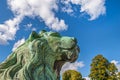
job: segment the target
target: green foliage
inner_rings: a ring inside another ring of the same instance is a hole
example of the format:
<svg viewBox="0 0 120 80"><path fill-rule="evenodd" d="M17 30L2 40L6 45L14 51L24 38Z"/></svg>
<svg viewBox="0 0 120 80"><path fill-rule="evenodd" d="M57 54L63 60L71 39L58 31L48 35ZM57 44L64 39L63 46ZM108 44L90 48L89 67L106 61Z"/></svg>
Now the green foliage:
<svg viewBox="0 0 120 80"><path fill-rule="evenodd" d="M91 64L91 68L89 76L91 79L92 80L117 80L117 76L116 75L117 69L115 65L113 64L115 63L110 63L106 58L101 55L98 55L94 57Z"/></svg>
<svg viewBox="0 0 120 80"><path fill-rule="evenodd" d="M65 71L62 76L62 80L85 80L81 78L83 77L82 76L81 73L78 72L74 70L67 70L69 71Z"/></svg>
<svg viewBox="0 0 120 80"><path fill-rule="evenodd" d="M117 75L117 79L120 80L120 72L118 72Z"/></svg>
<svg viewBox="0 0 120 80"><path fill-rule="evenodd" d="M117 74L116 73L118 70L114 63L110 63L108 66L109 73L109 77L108 80L111 80L109 79L114 80L119 80L117 78Z"/></svg>

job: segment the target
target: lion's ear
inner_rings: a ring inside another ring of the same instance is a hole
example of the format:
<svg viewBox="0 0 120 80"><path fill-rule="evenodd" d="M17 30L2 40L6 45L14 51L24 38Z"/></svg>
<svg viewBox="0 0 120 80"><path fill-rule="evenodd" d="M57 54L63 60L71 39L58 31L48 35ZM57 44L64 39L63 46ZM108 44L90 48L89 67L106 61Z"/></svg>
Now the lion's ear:
<svg viewBox="0 0 120 80"><path fill-rule="evenodd" d="M45 30L43 30L39 32L39 36L42 37L43 36L45 32L48 32Z"/></svg>
<svg viewBox="0 0 120 80"><path fill-rule="evenodd" d="M39 38L39 35L34 31L33 30L29 37L29 41L33 41L34 39Z"/></svg>

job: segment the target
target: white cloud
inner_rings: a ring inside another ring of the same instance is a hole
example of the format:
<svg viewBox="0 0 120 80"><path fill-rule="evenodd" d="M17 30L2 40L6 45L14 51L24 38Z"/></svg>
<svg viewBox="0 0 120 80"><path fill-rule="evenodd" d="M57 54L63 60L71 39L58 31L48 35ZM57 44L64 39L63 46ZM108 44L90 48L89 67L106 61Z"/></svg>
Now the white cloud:
<svg viewBox="0 0 120 80"><path fill-rule="evenodd" d="M61 9L63 12L67 12L69 14L73 13L73 11L72 7L70 3L70 0L61 0L61 3L65 4L63 5L65 6L61 7Z"/></svg>
<svg viewBox="0 0 120 80"><path fill-rule="evenodd" d="M16 49L25 42L25 41L24 37L23 39L17 41L14 45L12 51L14 51Z"/></svg>
<svg viewBox="0 0 120 80"><path fill-rule="evenodd" d="M105 0L62 0L62 3L69 6L65 6L65 7L64 10L65 8L64 13L66 11L68 13L67 9L71 9L73 9L71 10L70 11L74 12L72 11L74 9L71 8L71 4L79 5L80 7L80 12L84 12L88 14L90 17L89 21L90 20L94 20L100 16L101 15L105 14L106 12L105 4Z"/></svg>
<svg viewBox="0 0 120 80"><path fill-rule="evenodd" d="M87 80L90 80L90 78L88 77L83 77Z"/></svg>
<svg viewBox="0 0 120 80"><path fill-rule="evenodd" d="M84 63L81 61L79 62L71 63L67 62L63 65L60 73L62 74L63 73L67 70L78 70L80 68L84 67Z"/></svg>
<svg viewBox="0 0 120 80"><path fill-rule="evenodd" d="M67 29L67 25L65 24L64 20L60 19L57 17L55 17L55 15L53 11L53 10L57 11L58 10L57 1L58 0L8 0L8 3L11 9L15 14L20 15L27 16L31 17L32 15L32 17L37 16L44 21L47 26L52 29L57 31L61 30L65 30Z"/></svg>
<svg viewBox="0 0 120 80"><path fill-rule="evenodd" d="M15 18L5 21L4 24L0 24L0 44L7 44L8 42L8 40L13 40L18 29L19 29L19 25L22 20L25 16L31 17L35 17L36 16L40 18L38 19L42 19L48 27L52 29L57 31L61 30L65 30L67 29L67 25L65 24L64 20L60 19L57 17L55 17L55 15L53 11L53 10L56 11L58 10L57 1L58 0L7 0L9 7L14 14L15 16ZM32 28L32 30L35 30L35 28Z"/></svg>
<svg viewBox="0 0 120 80"><path fill-rule="evenodd" d="M33 24L31 23L27 23L29 24L24 25L26 31L30 30L31 31L36 31L36 28L31 26L33 26Z"/></svg>
<svg viewBox="0 0 120 80"><path fill-rule="evenodd" d="M119 73L120 71L120 61L114 60L112 60L111 63L114 63L118 69Z"/></svg>
<svg viewBox="0 0 120 80"><path fill-rule="evenodd" d="M112 60L111 63L114 63L116 66L118 63L118 61L114 60Z"/></svg>
<svg viewBox="0 0 120 80"><path fill-rule="evenodd" d="M79 11L84 12L85 12L90 15L91 19L90 17L90 20L93 20L97 18L101 15L105 14L106 10L104 4L105 4L105 0L86 0L88 1L83 0L81 4L81 10Z"/></svg>
<svg viewBox="0 0 120 80"><path fill-rule="evenodd" d="M13 12L15 17L12 19L7 20L2 24L0 24L0 44L7 44L9 40L14 40L16 32L19 30L19 24L21 23L25 16L30 17L38 17L40 20L44 21L44 22L49 28L57 31L62 30L66 30L68 26L66 25L64 20L63 19L59 19L55 14L56 11L60 10L59 6L58 5L59 2L64 3L65 6L63 7L62 5L62 11L66 12L70 14L74 12L73 6L70 4L72 4L76 5L81 6L79 10L81 11L79 12L84 12L88 14L89 16L90 14L90 20L93 20L97 18L101 15L105 14L105 8L104 3L105 5L105 0L60 0L62 1L54 0L7 0L7 1L9 8ZM36 28L30 28L33 30ZM29 27L31 26L30 24Z"/></svg>
<svg viewBox="0 0 120 80"><path fill-rule="evenodd" d="M36 28L32 28L32 31L36 31L37 29Z"/></svg>
<svg viewBox="0 0 120 80"><path fill-rule="evenodd" d="M68 12L66 13L71 14L73 12L72 8L68 7L70 6L67 7L68 6L62 8L63 13L64 12Z"/></svg>
<svg viewBox="0 0 120 80"><path fill-rule="evenodd" d="M31 28L32 26L32 24L30 23L26 25L26 27Z"/></svg>
<svg viewBox="0 0 120 80"><path fill-rule="evenodd" d="M19 24L22 19L22 18L23 17L19 16L14 17L16 18L10 19L4 22L4 24L0 24L0 44L8 44L7 40L8 41L9 40L13 40L15 36L16 32L19 28Z"/></svg>

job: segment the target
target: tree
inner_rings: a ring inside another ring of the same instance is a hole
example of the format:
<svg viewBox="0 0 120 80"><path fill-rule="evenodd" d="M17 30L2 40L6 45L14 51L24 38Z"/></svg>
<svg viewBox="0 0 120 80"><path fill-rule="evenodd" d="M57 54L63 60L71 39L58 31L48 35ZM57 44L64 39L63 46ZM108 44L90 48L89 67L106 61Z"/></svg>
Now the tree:
<svg viewBox="0 0 120 80"><path fill-rule="evenodd" d="M106 58L101 55L98 55L94 57L91 64L91 68L89 76L91 79L92 80L117 80L116 77L117 68L116 67L114 64L115 63L110 63Z"/></svg>
<svg viewBox="0 0 120 80"><path fill-rule="evenodd" d="M62 80L84 80L86 79L82 79L82 77L81 73L78 72L74 70L69 70L65 71L62 75Z"/></svg>
<svg viewBox="0 0 120 80"><path fill-rule="evenodd" d="M117 74L116 74L118 70L114 63L110 63L108 66L109 74L109 78L107 79L112 80L119 80L117 78Z"/></svg>
<svg viewBox="0 0 120 80"><path fill-rule="evenodd" d="M120 80L120 72L118 72L117 75L117 79Z"/></svg>

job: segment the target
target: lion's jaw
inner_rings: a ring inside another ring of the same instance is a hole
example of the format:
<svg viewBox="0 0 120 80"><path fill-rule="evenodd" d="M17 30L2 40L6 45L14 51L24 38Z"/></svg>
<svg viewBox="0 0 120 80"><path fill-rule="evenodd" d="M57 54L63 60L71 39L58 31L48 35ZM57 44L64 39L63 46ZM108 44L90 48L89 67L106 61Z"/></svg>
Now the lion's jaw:
<svg viewBox="0 0 120 80"><path fill-rule="evenodd" d="M65 62L74 62L78 57L80 51L78 46L77 43L76 39L72 37L62 37L60 41L62 42L60 42L59 51L60 49L61 58L55 61L54 65L54 69L58 75L58 78L60 74L59 73L61 69Z"/></svg>
<svg viewBox="0 0 120 80"><path fill-rule="evenodd" d="M80 51L78 46L77 45L77 40L75 38L71 37L62 37L61 40L61 44L62 52L65 53L66 57L66 59L64 56L63 61L64 59L70 62L73 62L77 59L79 51Z"/></svg>

